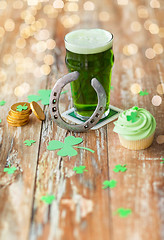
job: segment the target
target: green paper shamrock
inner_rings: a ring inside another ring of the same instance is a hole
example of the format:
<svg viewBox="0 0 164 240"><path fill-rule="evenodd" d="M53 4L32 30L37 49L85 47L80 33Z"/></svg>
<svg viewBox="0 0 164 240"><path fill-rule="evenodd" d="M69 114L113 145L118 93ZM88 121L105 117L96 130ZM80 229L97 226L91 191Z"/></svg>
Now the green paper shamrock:
<svg viewBox="0 0 164 240"><path fill-rule="evenodd" d="M88 148L83 147L75 146L74 145L81 143L84 140L81 138L77 137L77 138L73 136L69 136L64 139L64 143L60 142L61 141L54 140L50 141L48 147L47 145L47 149L51 151L52 150L62 149L59 151L58 151L57 155L64 157L65 156L71 156L69 157L77 155L77 152L74 148L75 148L79 148L87 150L93 153L94 153L94 151ZM74 147L73 149L73 145L74 146Z"/></svg>
<svg viewBox="0 0 164 240"><path fill-rule="evenodd" d="M16 111L22 112L20 111L24 110L27 110L28 108L28 106L26 106L26 102L22 107L22 105L18 105Z"/></svg>
<svg viewBox="0 0 164 240"><path fill-rule="evenodd" d="M30 146L37 141L33 140L25 140L24 142L26 146Z"/></svg>
<svg viewBox="0 0 164 240"><path fill-rule="evenodd" d="M0 100L0 106L4 106L6 102L7 101L2 100L1 102Z"/></svg>
<svg viewBox="0 0 164 240"><path fill-rule="evenodd" d="M116 215L117 213L120 217L124 218L131 214L132 212L132 210L130 209L120 208L119 207L115 213Z"/></svg>
<svg viewBox="0 0 164 240"><path fill-rule="evenodd" d="M15 167L10 167L10 163L8 168L4 168L4 172L7 172L8 174L12 174L18 169Z"/></svg>
<svg viewBox="0 0 164 240"><path fill-rule="evenodd" d="M126 165L127 164L122 165L118 164L118 166L117 164L113 170L115 172L125 172L127 170Z"/></svg>
<svg viewBox="0 0 164 240"><path fill-rule="evenodd" d="M113 90L114 90L114 86L111 86L110 89Z"/></svg>
<svg viewBox="0 0 164 240"><path fill-rule="evenodd" d="M159 163L164 164L164 158L161 159L163 160Z"/></svg>
<svg viewBox="0 0 164 240"><path fill-rule="evenodd" d="M127 121L132 121L132 123L136 122L138 120L137 113L138 112L131 112L131 115L127 115L127 117L126 115Z"/></svg>
<svg viewBox="0 0 164 240"><path fill-rule="evenodd" d="M51 204L55 198L55 196L53 195L45 195L47 196L42 196L41 199L42 201L48 204Z"/></svg>
<svg viewBox="0 0 164 240"><path fill-rule="evenodd" d="M148 95L149 94L146 90L144 91L140 91L139 94L141 96Z"/></svg>
<svg viewBox="0 0 164 240"><path fill-rule="evenodd" d="M28 102L36 101L34 102L42 101L40 102L44 105L49 105L50 98L51 92L53 90L49 89L40 89L39 91L38 89L38 94L40 95L29 95L28 98ZM68 90L64 90L66 91L61 92L61 94L64 94L68 92Z"/></svg>
<svg viewBox="0 0 164 240"><path fill-rule="evenodd" d="M40 89L39 91L38 89L38 94L40 95L29 95L28 98L28 102L32 102L33 101L37 102L41 100L41 102L43 105L47 105L49 104L51 91L50 89Z"/></svg>
<svg viewBox="0 0 164 240"><path fill-rule="evenodd" d="M80 174L84 172L85 171L89 171L85 169L87 167L83 166L78 166L80 167L75 167L74 166L73 171L76 171L77 174Z"/></svg>
<svg viewBox="0 0 164 240"><path fill-rule="evenodd" d="M107 180L103 182L103 186L104 184L103 189L109 188L107 187L112 188L116 187L117 183L117 181L115 180L111 180L109 181Z"/></svg>

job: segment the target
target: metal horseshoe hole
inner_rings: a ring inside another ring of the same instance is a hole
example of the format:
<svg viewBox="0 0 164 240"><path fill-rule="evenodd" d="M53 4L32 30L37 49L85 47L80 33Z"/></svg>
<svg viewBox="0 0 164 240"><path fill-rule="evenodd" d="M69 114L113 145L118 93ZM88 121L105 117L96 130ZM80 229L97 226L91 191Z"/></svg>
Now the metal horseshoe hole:
<svg viewBox="0 0 164 240"><path fill-rule="evenodd" d="M69 83L78 79L79 73L80 72L75 71L66 75L65 75L57 81L52 90L50 98L50 105L49 105L51 117L59 127L66 129L70 131L79 132L85 132L87 131L95 125L101 118L104 113L106 105L106 94L104 89L100 82L95 78L91 79L91 84L95 91L96 91L98 99L98 103L96 108L94 112L90 118L85 122L82 124L77 125L75 124L70 124L65 121L64 120L61 116L59 110L59 99L62 89Z"/></svg>

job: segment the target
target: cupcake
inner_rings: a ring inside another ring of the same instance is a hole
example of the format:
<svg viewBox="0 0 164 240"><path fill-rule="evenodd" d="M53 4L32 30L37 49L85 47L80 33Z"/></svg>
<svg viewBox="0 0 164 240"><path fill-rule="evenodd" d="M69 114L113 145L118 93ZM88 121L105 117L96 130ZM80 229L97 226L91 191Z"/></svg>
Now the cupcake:
<svg viewBox="0 0 164 240"><path fill-rule="evenodd" d="M118 120L114 122L115 126L113 130L114 132L118 133L121 145L126 148L133 150L139 150L148 148L152 143L154 138L154 134L156 126L156 122L154 117L146 110L142 108L139 108L135 106L130 109L125 111L120 114Z"/></svg>

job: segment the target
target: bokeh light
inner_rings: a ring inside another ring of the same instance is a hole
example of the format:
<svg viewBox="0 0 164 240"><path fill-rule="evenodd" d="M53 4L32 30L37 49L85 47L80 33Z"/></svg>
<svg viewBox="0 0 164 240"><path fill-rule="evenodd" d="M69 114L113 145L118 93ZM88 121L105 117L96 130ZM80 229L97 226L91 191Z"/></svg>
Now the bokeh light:
<svg viewBox="0 0 164 240"><path fill-rule="evenodd" d="M78 9L78 4L74 2L69 2L65 4L64 9L65 11L72 12L78 11L79 7Z"/></svg>
<svg viewBox="0 0 164 240"><path fill-rule="evenodd" d="M160 2L157 0L151 0L150 2L150 6L153 8L160 8Z"/></svg>
<svg viewBox="0 0 164 240"><path fill-rule="evenodd" d="M45 55L44 59L44 63L47 65L52 65L54 62L54 57L50 54L46 54L48 55Z"/></svg>
<svg viewBox="0 0 164 240"><path fill-rule="evenodd" d="M13 6L14 9L22 9L23 7L23 1L19 0L15 0L17 1L14 1L12 6Z"/></svg>
<svg viewBox="0 0 164 240"><path fill-rule="evenodd" d="M35 37L38 41L41 40L39 41L46 40L50 37L50 33L47 29L44 29L40 30L36 35L35 33Z"/></svg>
<svg viewBox="0 0 164 240"><path fill-rule="evenodd" d="M42 74L45 75L49 75L50 71L51 73L51 67L50 69L49 65L45 64L43 65L42 65L40 69Z"/></svg>
<svg viewBox="0 0 164 240"><path fill-rule="evenodd" d="M56 43L55 40L51 39L48 39L46 42L47 49L50 50L54 49L56 47Z"/></svg>
<svg viewBox="0 0 164 240"><path fill-rule="evenodd" d="M105 22L109 21L110 17L109 13L105 11L101 11L99 14L99 20L103 22Z"/></svg>
<svg viewBox="0 0 164 240"><path fill-rule="evenodd" d="M141 90L141 87L138 83L134 83L133 85L132 83L130 90L131 88L131 92L134 94L138 94Z"/></svg>
<svg viewBox="0 0 164 240"><path fill-rule="evenodd" d="M152 59L156 56L155 52L152 48L148 48L147 50L146 48L145 54L146 58L151 59Z"/></svg>
<svg viewBox="0 0 164 240"><path fill-rule="evenodd" d="M95 8L95 4L91 1L86 1L83 6L84 8L84 10L89 11L93 11Z"/></svg>
<svg viewBox="0 0 164 240"><path fill-rule="evenodd" d="M13 20L11 19L7 19L4 24L4 27L6 31L10 32L14 30L15 28L15 24Z"/></svg>
<svg viewBox="0 0 164 240"><path fill-rule="evenodd" d="M16 41L16 47L20 49L23 49L26 45L26 40L23 38L18 38Z"/></svg>
<svg viewBox="0 0 164 240"><path fill-rule="evenodd" d="M23 83L15 88L14 91L15 96L20 97L21 97L27 94L28 93L30 89L30 85L26 82Z"/></svg>
<svg viewBox="0 0 164 240"><path fill-rule="evenodd" d="M7 65L10 65L13 61L13 56L10 54L5 54L3 57L3 63Z"/></svg>
<svg viewBox="0 0 164 240"><path fill-rule="evenodd" d="M7 2L2 0L0 2L0 10L5 10L7 7Z"/></svg>
<svg viewBox="0 0 164 240"><path fill-rule="evenodd" d="M163 47L160 43L156 43L155 45L154 43L153 49L156 55L157 54L162 54L163 52Z"/></svg>
<svg viewBox="0 0 164 240"><path fill-rule="evenodd" d="M158 95L154 95L156 96L153 96L152 100L152 104L155 106L160 106L162 102L162 98Z"/></svg>
<svg viewBox="0 0 164 240"><path fill-rule="evenodd" d="M146 6L139 6L137 10L138 12L138 16L141 18L148 18L149 14L148 16L148 11Z"/></svg>
<svg viewBox="0 0 164 240"><path fill-rule="evenodd" d="M128 45L126 45L123 47L123 51L124 55L128 56L133 55L135 55L138 51L138 46L136 44L132 43Z"/></svg>
<svg viewBox="0 0 164 240"><path fill-rule="evenodd" d="M61 0L55 0L53 4L53 7L58 9L59 8L60 9L64 7L64 2Z"/></svg>
<svg viewBox="0 0 164 240"><path fill-rule="evenodd" d="M141 29L141 24L137 21L133 21L135 22L132 22L130 26L132 31L135 32L139 32Z"/></svg>
<svg viewBox="0 0 164 240"><path fill-rule="evenodd" d="M117 4L120 5L127 5L129 1L127 0L117 0Z"/></svg>
<svg viewBox="0 0 164 240"><path fill-rule="evenodd" d="M153 23L151 25L150 23L149 30L151 34L158 34L159 32L159 28L157 24Z"/></svg>

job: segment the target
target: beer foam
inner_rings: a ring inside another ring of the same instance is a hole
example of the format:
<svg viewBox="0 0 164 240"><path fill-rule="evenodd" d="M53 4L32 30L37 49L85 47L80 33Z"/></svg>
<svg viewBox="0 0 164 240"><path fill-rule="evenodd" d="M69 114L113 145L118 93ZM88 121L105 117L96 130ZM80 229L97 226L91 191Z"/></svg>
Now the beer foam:
<svg viewBox="0 0 164 240"><path fill-rule="evenodd" d="M113 35L109 32L105 30L101 29L79 29L81 30L76 30L69 33L65 36L65 45L66 49L74 53L83 54L93 54L102 52L107 50L112 47L113 43Z"/></svg>

